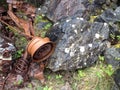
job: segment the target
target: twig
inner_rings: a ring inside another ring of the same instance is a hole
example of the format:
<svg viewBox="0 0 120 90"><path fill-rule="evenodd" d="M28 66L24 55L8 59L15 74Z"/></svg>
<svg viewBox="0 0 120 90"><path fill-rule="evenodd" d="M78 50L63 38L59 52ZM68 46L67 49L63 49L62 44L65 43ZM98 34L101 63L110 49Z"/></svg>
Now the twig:
<svg viewBox="0 0 120 90"><path fill-rule="evenodd" d="M1 34L0 33L0 37L4 38L5 40L11 43L12 42L14 42L10 39L12 38L9 38Z"/></svg>
<svg viewBox="0 0 120 90"><path fill-rule="evenodd" d="M0 22L1 22L6 25L9 26L7 27L11 29L11 30L19 32L17 31L19 30L17 30L7 23L1 19L0 18Z"/></svg>
<svg viewBox="0 0 120 90"><path fill-rule="evenodd" d="M32 38L34 36L25 35L27 34L23 33L20 31L16 29L15 28L4 21L0 19L0 23L1 22L6 25L9 26L7 27L13 31L13 32L17 32L22 35L26 37Z"/></svg>

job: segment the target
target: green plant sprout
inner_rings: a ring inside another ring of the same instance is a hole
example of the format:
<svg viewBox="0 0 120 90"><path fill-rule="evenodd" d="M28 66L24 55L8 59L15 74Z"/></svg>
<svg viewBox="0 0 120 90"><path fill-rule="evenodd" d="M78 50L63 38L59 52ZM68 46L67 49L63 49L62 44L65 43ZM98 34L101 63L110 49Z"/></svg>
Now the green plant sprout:
<svg viewBox="0 0 120 90"><path fill-rule="evenodd" d="M115 60L120 60L120 58L119 57L115 57Z"/></svg>
<svg viewBox="0 0 120 90"><path fill-rule="evenodd" d="M45 86L43 89L44 90L52 90L52 87Z"/></svg>
<svg viewBox="0 0 120 90"><path fill-rule="evenodd" d="M32 84L30 82L27 87L30 88L32 88Z"/></svg>
<svg viewBox="0 0 120 90"><path fill-rule="evenodd" d="M115 36L117 37L117 40L120 40L120 35Z"/></svg>
<svg viewBox="0 0 120 90"><path fill-rule="evenodd" d="M82 70L78 70L78 77L80 78L85 76L85 74Z"/></svg>
<svg viewBox="0 0 120 90"><path fill-rule="evenodd" d="M104 61L105 60L104 56L99 55L98 57L100 61Z"/></svg>
<svg viewBox="0 0 120 90"><path fill-rule="evenodd" d="M115 39L115 35L114 34L110 34L110 37L113 39Z"/></svg>
<svg viewBox="0 0 120 90"><path fill-rule="evenodd" d="M58 74L57 76L56 74L56 79L61 79L62 77L62 75Z"/></svg>
<svg viewBox="0 0 120 90"><path fill-rule="evenodd" d="M113 69L112 65L107 65L107 67L102 69L104 70L103 71L109 76L110 76L114 73L114 69Z"/></svg>
<svg viewBox="0 0 120 90"><path fill-rule="evenodd" d="M19 58L20 58L24 50L22 49L19 50L18 49L16 53L15 51L15 55L14 53L13 58L16 58L14 59Z"/></svg>

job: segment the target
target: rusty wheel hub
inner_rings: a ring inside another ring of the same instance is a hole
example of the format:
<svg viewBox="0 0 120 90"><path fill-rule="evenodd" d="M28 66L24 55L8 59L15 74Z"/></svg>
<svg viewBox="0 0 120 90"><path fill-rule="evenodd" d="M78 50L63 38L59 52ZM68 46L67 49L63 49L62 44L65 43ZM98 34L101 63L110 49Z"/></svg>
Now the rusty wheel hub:
<svg viewBox="0 0 120 90"><path fill-rule="evenodd" d="M38 49L33 56L34 59L37 60L44 58L51 53L52 48L53 48L52 44L48 43L44 45L39 48Z"/></svg>
<svg viewBox="0 0 120 90"><path fill-rule="evenodd" d="M55 46L54 48L54 43L49 40L49 38L45 37L47 38L34 37L29 43L27 47L27 50L29 54L33 57L33 61L38 62L40 62L45 60L53 53Z"/></svg>

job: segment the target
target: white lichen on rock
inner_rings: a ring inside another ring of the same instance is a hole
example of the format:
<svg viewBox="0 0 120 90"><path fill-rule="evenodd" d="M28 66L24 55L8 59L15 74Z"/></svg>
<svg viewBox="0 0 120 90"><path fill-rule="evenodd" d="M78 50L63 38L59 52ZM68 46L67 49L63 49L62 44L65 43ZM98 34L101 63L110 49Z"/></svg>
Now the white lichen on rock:
<svg viewBox="0 0 120 90"><path fill-rule="evenodd" d="M96 33L95 36L95 38L99 39L100 38L100 34Z"/></svg>
<svg viewBox="0 0 120 90"><path fill-rule="evenodd" d="M69 53L70 49L69 48L65 48L65 53Z"/></svg>
<svg viewBox="0 0 120 90"><path fill-rule="evenodd" d="M92 43L91 43L87 45L90 46L88 47L92 48Z"/></svg>
<svg viewBox="0 0 120 90"><path fill-rule="evenodd" d="M80 46L80 52L84 53L83 52L85 51L85 47L84 46Z"/></svg>

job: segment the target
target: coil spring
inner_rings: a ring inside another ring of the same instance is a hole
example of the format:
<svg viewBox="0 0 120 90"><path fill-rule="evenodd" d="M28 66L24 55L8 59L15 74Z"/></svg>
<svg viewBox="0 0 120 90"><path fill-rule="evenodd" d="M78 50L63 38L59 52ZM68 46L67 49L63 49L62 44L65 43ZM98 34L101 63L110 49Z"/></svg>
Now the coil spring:
<svg viewBox="0 0 120 90"><path fill-rule="evenodd" d="M22 75L25 75L26 74L28 70L29 64L28 60L20 59L15 62L17 63L15 63L13 68L15 69L13 69L15 73Z"/></svg>

